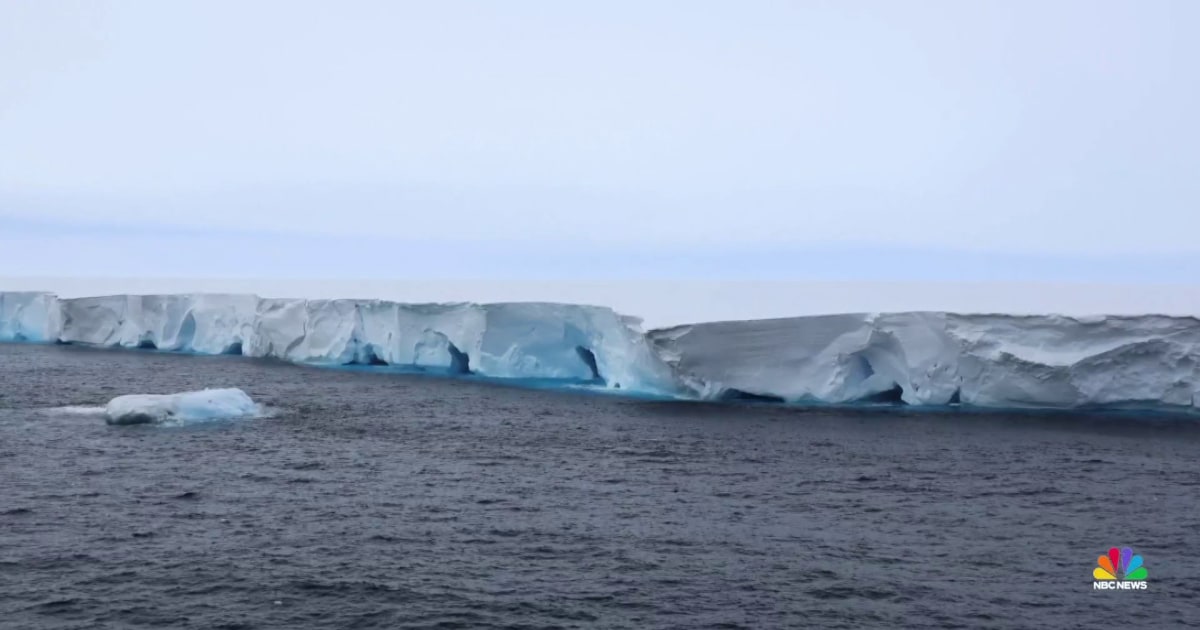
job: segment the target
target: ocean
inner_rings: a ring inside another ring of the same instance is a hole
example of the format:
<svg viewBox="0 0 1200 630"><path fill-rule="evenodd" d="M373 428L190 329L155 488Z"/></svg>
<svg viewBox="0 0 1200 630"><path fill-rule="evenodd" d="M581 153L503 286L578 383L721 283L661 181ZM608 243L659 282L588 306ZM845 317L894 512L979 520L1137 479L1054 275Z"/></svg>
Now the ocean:
<svg viewBox="0 0 1200 630"><path fill-rule="evenodd" d="M629 399L586 392L527 389L480 381L308 367L244 358L0 343L0 628L707 628L1048 628L1089 627L1168 628L1200 625L1200 465L1200 423L1193 418L1127 414L972 413L865 409L808 409L762 404L717 404ZM183 392L208 387L240 387L270 410L266 417L174 427L107 426L95 409L119 394ZM1150 571L1145 591L1094 590L1092 571L1099 556L1112 547L1132 547Z"/></svg>

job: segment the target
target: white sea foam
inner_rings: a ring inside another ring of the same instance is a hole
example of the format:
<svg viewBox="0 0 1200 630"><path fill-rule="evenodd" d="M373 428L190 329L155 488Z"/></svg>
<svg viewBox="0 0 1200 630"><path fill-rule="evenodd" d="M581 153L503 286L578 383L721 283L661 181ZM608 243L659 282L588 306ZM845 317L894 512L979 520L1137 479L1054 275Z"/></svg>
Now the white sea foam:
<svg viewBox="0 0 1200 630"><path fill-rule="evenodd" d="M101 406L62 406L60 407L55 407L42 410L44 413L58 415L67 415L96 416L104 415L105 407Z"/></svg>

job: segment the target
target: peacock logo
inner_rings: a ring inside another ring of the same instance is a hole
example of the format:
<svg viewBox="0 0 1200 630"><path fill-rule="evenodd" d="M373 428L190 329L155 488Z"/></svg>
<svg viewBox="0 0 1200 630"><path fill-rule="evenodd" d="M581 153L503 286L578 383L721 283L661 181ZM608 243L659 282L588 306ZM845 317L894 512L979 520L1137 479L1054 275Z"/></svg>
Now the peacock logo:
<svg viewBox="0 0 1200 630"><path fill-rule="evenodd" d="M1098 556L1097 567L1093 569L1093 576L1095 580L1093 586L1095 590L1145 590L1147 586L1148 571L1144 565L1142 555L1134 555L1132 549L1127 547L1121 548L1114 547L1109 549L1106 555Z"/></svg>

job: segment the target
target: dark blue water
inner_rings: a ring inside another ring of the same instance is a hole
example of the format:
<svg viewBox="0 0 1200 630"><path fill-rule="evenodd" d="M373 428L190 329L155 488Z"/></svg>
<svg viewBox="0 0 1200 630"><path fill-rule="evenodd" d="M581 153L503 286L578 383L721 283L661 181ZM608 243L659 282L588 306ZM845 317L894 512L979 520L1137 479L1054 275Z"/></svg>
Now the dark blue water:
<svg viewBox="0 0 1200 630"><path fill-rule="evenodd" d="M1200 423L1185 419L848 412L643 401L502 387L475 382L306 368L232 357L201 357L0 344L0 628L522 628L1067 627L1169 628L1200 624ZM98 405L121 393L171 392L218 386L238 386L277 411L267 418L172 429L106 426L99 417L52 408ZM1149 589L1135 592L1093 592L1091 572L1097 557L1113 545L1133 547L1149 567Z"/></svg>

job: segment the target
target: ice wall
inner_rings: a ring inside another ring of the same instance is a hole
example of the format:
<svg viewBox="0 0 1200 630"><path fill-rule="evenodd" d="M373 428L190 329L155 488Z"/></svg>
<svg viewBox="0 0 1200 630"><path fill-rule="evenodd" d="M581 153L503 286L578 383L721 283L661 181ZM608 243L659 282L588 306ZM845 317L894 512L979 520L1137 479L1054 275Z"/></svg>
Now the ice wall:
<svg viewBox="0 0 1200 630"><path fill-rule="evenodd" d="M655 354L635 321L602 307L550 303L450 304L405 304L376 300L265 299L250 295L126 295L65 299L46 294L2 294L1 338L215 354L239 354L320 365L390 365L505 378L530 378L581 381L639 392L669 394L676 391L671 371Z"/></svg>
<svg viewBox="0 0 1200 630"><path fill-rule="evenodd" d="M256 296L201 294L197 295L123 295L59 300L62 321L59 337L62 342L134 348L138 347L193 352L204 354L241 353L242 346L252 334L260 300Z"/></svg>
<svg viewBox="0 0 1200 630"><path fill-rule="evenodd" d="M252 295L131 295L62 299L46 293L0 293L0 340L42 341L215 354L228 353L321 365L384 365L503 378L588 382L627 392L714 399L751 399L801 403L947 405L990 407L1062 407L1117 406L1192 409L1200 408L1200 319L1159 316L1073 318L1057 316L970 315L931 312L836 315L753 321L703 323L641 333L639 322L602 307L552 303L408 304L376 300L263 299Z"/></svg>
<svg viewBox="0 0 1200 630"><path fill-rule="evenodd" d="M57 298L53 294L36 292L0 292L0 341L52 342L56 340L60 329L60 315Z"/></svg>
<svg viewBox="0 0 1200 630"><path fill-rule="evenodd" d="M1158 316L1074 318L1055 316L969 315L918 312L886 314L854 314L753 321L705 323L651 331L648 336L683 383L703 398L761 398L797 402L830 403L897 402L920 405L962 404L984 407L1019 407L1156 406L1195 408L1200 400L1200 319Z"/></svg>

